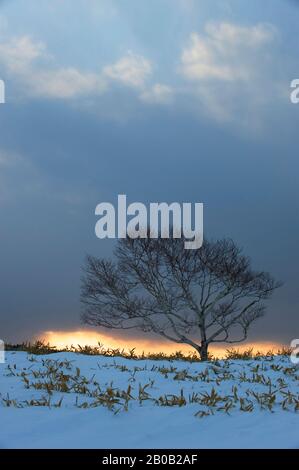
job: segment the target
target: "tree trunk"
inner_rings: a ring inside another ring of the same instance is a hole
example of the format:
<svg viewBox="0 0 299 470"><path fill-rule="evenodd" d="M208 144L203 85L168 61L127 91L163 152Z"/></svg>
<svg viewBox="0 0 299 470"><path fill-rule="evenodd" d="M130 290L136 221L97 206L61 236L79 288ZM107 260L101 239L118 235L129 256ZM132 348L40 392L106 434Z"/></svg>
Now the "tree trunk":
<svg viewBox="0 0 299 470"><path fill-rule="evenodd" d="M200 348L199 352L201 360L202 361L207 361L208 359L208 344L206 342L202 342Z"/></svg>

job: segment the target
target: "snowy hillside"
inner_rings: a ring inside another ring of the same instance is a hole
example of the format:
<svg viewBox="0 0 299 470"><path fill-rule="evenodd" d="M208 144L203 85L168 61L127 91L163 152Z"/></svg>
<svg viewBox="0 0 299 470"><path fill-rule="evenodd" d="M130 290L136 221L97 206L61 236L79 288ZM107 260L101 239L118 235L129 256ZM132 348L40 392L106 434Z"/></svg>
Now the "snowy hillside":
<svg viewBox="0 0 299 470"><path fill-rule="evenodd" d="M24 352L7 352L5 364L0 364L0 448L7 448L260 448L299 448L299 372L291 363L288 357L271 357L256 359L198 363L177 361L131 360L118 357L86 356L74 353L60 353L43 356L31 356Z"/></svg>

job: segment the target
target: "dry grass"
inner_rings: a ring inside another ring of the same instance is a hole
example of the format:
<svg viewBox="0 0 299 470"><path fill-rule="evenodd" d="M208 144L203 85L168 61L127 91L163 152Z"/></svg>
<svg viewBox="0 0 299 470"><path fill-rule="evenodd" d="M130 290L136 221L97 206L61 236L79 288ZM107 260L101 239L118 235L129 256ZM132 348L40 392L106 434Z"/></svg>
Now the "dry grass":
<svg viewBox="0 0 299 470"><path fill-rule="evenodd" d="M285 411L299 412L299 395L289 389L291 383L297 386L299 379L297 368L291 365L285 360L278 364L272 364L267 357L255 356L249 358L249 351L243 356L236 353L238 359L251 360L246 366L246 371L241 371L231 362L233 350L229 350L229 360L208 362L206 367L202 371L191 372L188 368L180 369L178 365L153 365L150 371L160 373L169 385L173 381L181 383L185 386L186 382L194 382L195 390L189 393L182 387L179 394L166 394L159 396L153 394L155 388L153 379L144 384L138 382L138 372L149 371L147 363L141 367L126 365L110 364L109 366L127 374L127 383L125 388L115 387L113 383L102 385L95 379L95 374L88 378L82 374L79 367L74 367L73 362L67 359L37 358L35 350L44 350L48 345L39 344L28 347L29 361L33 363L28 367L19 370L16 364L11 364L6 367L6 376L18 378L26 389L41 393L41 397L28 400L20 401L7 395L0 397L1 406L21 408L35 406L61 408L65 394L74 394L74 406L85 409L98 407L102 406L116 414L122 411L129 411L131 403L136 402L141 406L151 401L155 406L170 407L184 407L191 404L200 405L200 409L196 411L195 416L201 418L220 412L230 414L236 409L248 414L257 409L272 412L279 408ZM229 392L225 385L229 379L234 383ZM100 368L106 368L107 364L102 364Z"/></svg>
<svg viewBox="0 0 299 470"><path fill-rule="evenodd" d="M40 340L33 343L27 342L15 345L9 344L4 345L7 351L23 351L33 355L42 355L51 354L59 352L73 352L93 356L116 357L122 357L127 359L142 360L155 360L160 361L165 360L169 361L200 362L200 358L196 352L185 354L181 351L177 351L171 354L167 354L162 352L156 353L148 353L136 354L135 348L128 350L117 348L106 348L100 343L96 346L90 346L72 345L67 348L58 348ZM226 349L225 359L232 360L258 360L262 358L268 358L269 361L276 355L289 356L292 352L291 348L285 347L276 351L270 350L264 353L258 351L254 352L252 348L243 351L233 348ZM218 358L210 354L209 361L218 361Z"/></svg>

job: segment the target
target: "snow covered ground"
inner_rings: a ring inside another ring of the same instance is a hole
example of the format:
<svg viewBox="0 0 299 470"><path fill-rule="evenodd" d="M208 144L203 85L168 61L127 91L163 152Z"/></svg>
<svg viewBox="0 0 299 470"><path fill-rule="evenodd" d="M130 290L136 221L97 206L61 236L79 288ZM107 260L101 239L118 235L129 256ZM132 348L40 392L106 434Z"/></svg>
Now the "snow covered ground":
<svg viewBox="0 0 299 470"><path fill-rule="evenodd" d="M0 448L299 448L299 373L287 357L264 358L248 360L221 361L214 363L191 363L179 361L130 360L119 357L90 356L73 353L60 353L43 356L31 356L24 352L7 352L5 364L0 364Z"/></svg>

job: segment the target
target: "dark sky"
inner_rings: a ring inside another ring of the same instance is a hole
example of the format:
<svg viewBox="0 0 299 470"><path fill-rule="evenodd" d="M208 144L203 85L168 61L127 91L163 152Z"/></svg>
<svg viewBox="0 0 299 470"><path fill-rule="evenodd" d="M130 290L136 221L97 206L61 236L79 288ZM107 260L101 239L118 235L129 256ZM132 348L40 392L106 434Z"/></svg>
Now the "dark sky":
<svg viewBox="0 0 299 470"><path fill-rule="evenodd" d="M250 339L288 342L299 336L298 267L298 145L299 105L290 104L290 80L299 77L299 45L291 41L297 33L299 10L290 2L266 2L252 1L249 6L240 8L235 2L209 2L173 1L170 11L170 1L132 2L65 2L61 8L59 1L25 1L0 3L0 76L6 83L6 104L0 106L0 314L1 322L0 337L7 341L19 341L45 330L70 330L80 328L79 312L80 269L86 253L102 256L110 255L114 243L95 239L95 206L102 201L116 202L117 194L127 194L130 202L185 201L204 203L205 235L214 238L227 236L233 238L252 259L254 267L268 271L285 283L269 303L267 316L253 328Z"/></svg>

